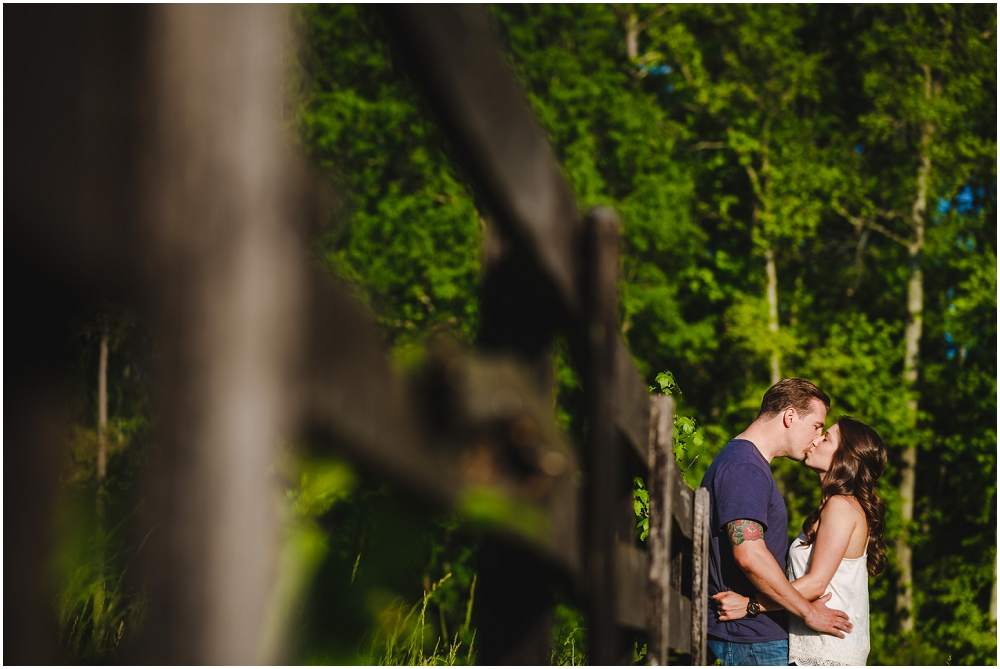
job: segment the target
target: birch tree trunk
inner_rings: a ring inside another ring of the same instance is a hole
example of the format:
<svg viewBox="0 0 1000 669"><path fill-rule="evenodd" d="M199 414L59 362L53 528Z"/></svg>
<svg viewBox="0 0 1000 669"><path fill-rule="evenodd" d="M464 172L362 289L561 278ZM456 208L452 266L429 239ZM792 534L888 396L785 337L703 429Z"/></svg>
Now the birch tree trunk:
<svg viewBox="0 0 1000 669"><path fill-rule="evenodd" d="M766 294L769 311L769 329L773 337L777 337L779 331L777 281L776 268L773 247L769 244L765 252L767 283ZM771 386L781 380L780 355L776 344L772 350L770 362L771 378Z"/></svg>
<svg viewBox="0 0 1000 669"><path fill-rule="evenodd" d="M934 130L932 123L926 122L921 125L920 158L917 182L917 191L911 214L913 236L908 246L909 272L907 303L907 323L905 333L904 384L909 397L908 404L911 426L916 427L919 404L915 388L919 370L919 346L922 333L923 279L921 261L924 239L927 193L931 164L929 146ZM912 521L915 492L915 470L917 458L917 446L913 441L904 450L900 464L901 475L899 491L903 529L896 543L898 570L896 612L901 633L913 632L914 627L913 602L913 574L909 527ZM929 66L924 66L926 100L931 99L932 79Z"/></svg>
<svg viewBox="0 0 1000 669"><path fill-rule="evenodd" d="M990 619L994 625L994 630L996 629L997 615L997 565L995 561L994 566L994 580L991 592L991 595L989 613Z"/></svg>
<svg viewBox="0 0 1000 669"><path fill-rule="evenodd" d="M770 132L770 119L766 119L762 128L761 161L760 174L755 170L750 162L745 165L746 172L753 188L756 200L751 217L751 230L757 230L766 243L764 254L767 283L765 292L768 305L768 327L772 337L772 345L770 359L770 381L772 386L781 380L781 367L780 352L777 342L777 336L779 331L778 306L778 282L773 241L768 230L759 228L765 204L769 200L770 182L769 176L770 168L769 142Z"/></svg>
<svg viewBox="0 0 1000 669"><path fill-rule="evenodd" d="M638 57L638 36L640 31L638 19L636 13L629 13L625 21L626 35L626 47L627 55L630 61L635 61Z"/></svg>
<svg viewBox="0 0 1000 669"><path fill-rule="evenodd" d="M98 501L98 509L101 510L100 492L106 477L107 455L107 376L108 354L109 326L106 319L101 328L98 375L98 442L97 463Z"/></svg>
<svg viewBox="0 0 1000 669"><path fill-rule="evenodd" d="M98 435L96 508L97 525L96 529L102 551L105 546L105 526L104 485L107 471L107 377L109 326L108 315L104 314L100 333L98 377ZM100 576L95 594L93 615L95 624L105 615L105 580L104 559L101 559Z"/></svg>

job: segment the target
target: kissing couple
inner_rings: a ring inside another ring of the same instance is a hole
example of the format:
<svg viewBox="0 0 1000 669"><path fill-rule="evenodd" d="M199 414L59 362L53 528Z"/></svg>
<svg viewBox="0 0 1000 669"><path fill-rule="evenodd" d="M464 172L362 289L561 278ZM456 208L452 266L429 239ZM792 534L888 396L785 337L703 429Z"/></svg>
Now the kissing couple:
<svg viewBox="0 0 1000 669"><path fill-rule="evenodd" d="M709 467L700 485L709 491L711 502L711 537L709 553L709 594L708 647L723 665L865 665L870 648L868 576L880 574L886 562L884 503L875 490L886 465L886 444L871 427L846 416L823 432L831 400L817 387L806 379L792 378L775 383L764 395L758 417L746 430L730 441ZM802 461L818 475L822 492L820 505L807 517L797 538L788 545L786 508L770 469L770 462L778 456Z"/></svg>

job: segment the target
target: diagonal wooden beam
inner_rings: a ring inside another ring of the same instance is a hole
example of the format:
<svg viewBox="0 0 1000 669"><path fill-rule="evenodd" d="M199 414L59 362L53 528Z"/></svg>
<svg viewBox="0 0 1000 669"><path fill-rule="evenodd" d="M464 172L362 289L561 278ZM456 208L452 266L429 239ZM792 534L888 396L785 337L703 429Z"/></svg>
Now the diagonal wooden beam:
<svg viewBox="0 0 1000 669"><path fill-rule="evenodd" d="M541 128L536 121L492 31L486 11L481 6L452 4L448 5L387 5L381 12L398 51L441 122L447 137L506 234L537 262L561 305L572 315L579 314L578 261L579 220L574 196L565 182L556 159Z"/></svg>

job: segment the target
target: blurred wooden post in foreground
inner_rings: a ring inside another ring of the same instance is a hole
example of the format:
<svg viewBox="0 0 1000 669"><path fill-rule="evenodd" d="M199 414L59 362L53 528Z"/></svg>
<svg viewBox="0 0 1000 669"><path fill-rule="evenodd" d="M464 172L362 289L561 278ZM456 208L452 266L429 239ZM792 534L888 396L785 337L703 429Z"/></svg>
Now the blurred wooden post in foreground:
<svg viewBox="0 0 1000 669"><path fill-rule="evenodd" d="M157 373L161 395L160 457L152 478L154 532L148 550L153 601L144 628L143 657L152 662L191 664L257 664L278 661L277 648L267 646L266 624L275 575L279 529L276 516L282 492L275 470L279 439L296 429L294 383L304 323L305 258L295 202L302 197L299 172L282 133L282 8L262 5L160 5L149 8L148 77L150 113L142 164L143 221L140 246L151 305L151 321L163 349Z"/></svg>
<svg viewBox="0 0 1000 669"><path fill-rule="evenodd" d="M479 622L483 663L546 664L551 587L561 582L588 612L592 664L630 663L635 632L649 634L649 663L666 664L669 648L705 662L707 498L683 485L672 454L672 399L651 398L617 330L617 219L611 210L594 209L583 224L558 164L513 77L483 9L475 6L392 6L381 10L398 55L409 66L495 222L499 252L488 265L483 297L483 328L474 353L437 349L418 388L391 372L372 325L340 290L311 267L302 228L312 215L307 181L281 135L282 9L268 6L150 6L9 10L9 121L16 127L5 153L9 265L31 283L30 300L7 307L22 328L12 339L23 356L7 369L16 386L5 429L5 502L25 511L8 524L4 603L8 662L57 662L57 642L43 568L49 552L46 535L59 464L60 351L68 312L93 292L138 304L157 335L158 456L149 475L151 541L143 554L151 603L134 661L163 664L260 664L284 659L283 623L275 608L278 483L275 468L279 440L306 434L438 508L470 516L484 498L504 513L487 518ZM580 450L567 443L551 416L551 343L564 334L585 384L590 436ZM630 486L632 475L645 476L651 495L650 541L644 546L635 540Z"/></svg>

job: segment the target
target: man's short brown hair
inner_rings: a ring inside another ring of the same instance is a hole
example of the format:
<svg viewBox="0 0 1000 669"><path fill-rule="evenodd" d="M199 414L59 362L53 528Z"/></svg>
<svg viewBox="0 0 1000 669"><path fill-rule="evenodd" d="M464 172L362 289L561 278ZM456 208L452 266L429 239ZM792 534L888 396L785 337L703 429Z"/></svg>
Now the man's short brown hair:
<svg viewBox="0 0 1000 669"><path fill-rule="evenodd" d="M810 404L812 399L819 399L829 411L830 403L829 397L814 384L806 379L798 378L789 378L782 380L775 384L764 394L758 418L769 418L791 407L795 409L801 417L811 412Z"/></svg>

